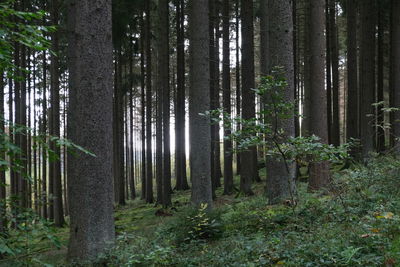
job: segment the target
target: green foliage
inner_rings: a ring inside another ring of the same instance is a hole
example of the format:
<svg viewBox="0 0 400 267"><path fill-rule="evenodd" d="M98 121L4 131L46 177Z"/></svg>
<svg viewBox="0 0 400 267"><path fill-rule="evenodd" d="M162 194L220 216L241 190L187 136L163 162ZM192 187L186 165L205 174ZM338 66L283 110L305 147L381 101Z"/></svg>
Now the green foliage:
<svg viewBox="0 0 400 267"><path fill-rule="evenodd" d="M45 15L44 11L29 12L16 10L13 8L14 0L8 0L0 2L0 72L5 71L6 70L11 77L17 68L13 63L12 58L13 47L15 43L36 50L44 50L50 47L50 43L46 39L44 34L49 32L54 31L54 27L42 26L38 23Z"/></svg>
<svg viewBox="0 0 400 267"><path fill-rule="evenodd" d="M394 157L388 156L371 159L366 165L358 165L336 174L331 194L323 196L313 193L308 193L305 185L300 184L299 189L300 198L296 211L285 205L269 206L265 197L241 198L231 203L215 209L214 213L208 213L205 207L198 209L186 209L164 223L158 230L156 235L144 237L139 233L132 236L123 236L119 239L117 247L103 258L101 263L111 266L322 266L382 266L390 263L397 264L400 259L400 208L399 169L400 161ZM209 225L214 219L219 225L217 238L202 238L204 229L211 229L207 226L196 228L196 225ZM190 231L199 228L203 229L194 236ZM188 244L186 237L194 237Z"/></svg>

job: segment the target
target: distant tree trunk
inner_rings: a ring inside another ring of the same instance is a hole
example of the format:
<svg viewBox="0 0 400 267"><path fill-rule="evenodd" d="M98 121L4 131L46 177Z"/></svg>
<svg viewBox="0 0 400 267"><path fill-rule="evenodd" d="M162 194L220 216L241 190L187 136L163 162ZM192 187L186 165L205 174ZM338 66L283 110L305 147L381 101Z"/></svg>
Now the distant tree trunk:
<svg viewBox="0 0 400 267"><path fill-rule="evenodd" d="M359 94L358 85L358 59L357 55L358 51L357 46L357 0L347 0L347 68L348 95L347 100L347 116L346 123L347 141L359 138L359 119L359 103L358 98Z"/></svg>
<svg viewBox="0 0 400 267"><path fill-rule="evenodd" d="M399 76L400 70L400 16L397 14L400 14L400 2L396 0L392 0L391 5L391 10L392 14L391 17L392 21L391 23L392 27L391 32L391 76L390 80L391 84L392 99L392 107L400 107L400 74ZM395 142L394 142L396 153L399 154L400 150L400 146L399 142L396 138L400 138L400 112L394 112L392 116L392 121L393 127L392 132Z"/></svg>
<svg viewBox="0 0 400 267"><path fill-rule="evenodd" d="M325 88L325 77L324 73L325 59L325 38L324 34L325 28L325 16L324 12L325 4L325 0L310 0L310 22L309 27L310 57L309 62L310 66L310 118L310 134L314 134L320 138L320 142L328 143L327 98ZM321 162L314 162L310 164L309 190L317 190L326 187L330 181L329 164L326 160Z"/></svg>
<svg viewBox="0 0 400 267"><path fill-rule="evenodd" d="M377 98L375 102L383 103L376 107L377 120L376 121L377 126L375 132L376 130L376 148L378 152L384 151L385 147L385 133L382 127L384 123L384 114L383 110L384 106L384 49L384 37L385 27L384 8L382 2L378 2L378 32L377 55L377 89L376 96Z"/></svg>
<svg viewBox="0 0 400 267"><path fill-rule="evenodd" d="M361 108L360 134L362 149L362 155L364 158L368 156L368 154L374 150L374 141L375 131L374 123L374 118L370 116L374 114L374 109L372 105L374 103L375 83L375 54L376 14L377 16L376 7L376 0L365 0L360 2L361 35L360 50L360 65L359 63L360 70Z"/></svg>
<svg viewBox="0 0 400 267"><path fill-rule="evenodd" d="M145 97L145 77L146 73L145 66L145 51L146 33L143 15L142 11L140 19L141 32L140 37L140 58L141 80L141 199L145 199L146 185L146 118L147 114L145 110L145 104L146 106Z"/></svg>
<svg viewBox="0 0 400 267"><path fill-rule="evenodd" d="M169 0L159 0L159 6L158 10L159 20L159 54L158 75L160 91L162 91L162 105L163 135L163 197L162 202L164 207L167 207L171 205L171 166L170 143L170 109L169 64Z"/></svg>
<svg viewBox="0 0 400 267"><path fill-rule="evenodd" d="M152 147L152 97L152 73L151 36L151 22L150 5L150 1L145 1L145 9L146 15L145 26L146 60L146 154L146 190L145 197L147 203L151 203L154 201L153 194L153 180Z"/></svg>
<svg viewBox="0 0 400 267"><path fill-rule="evenodd" d="M336 18L336 0L328 0L329 16L328 15L329 21L328 25L330 29L329 32L330 52L332 72L332 119L331 130L330 135L331 143L336 146L340 145L340 125L339 120L340 116L339 103L339 55L338 38Z"/></svg>
<svg viewBox="0 0 400 267"><path fill-rule="evenodd" d="M231 93L230 58L230 5L229 0L223 0L222 18L223 20L223 77L222 81L223 93L223 107L225 112L231 116ZM233 150L232 141L228 138L231 134L231 129L225 126L224 129L224 188L224 194L228 195L232 194L234 189L233 178Z"/></svg>
<svg viewBox="0 0 400 267"><path fill-rule="evenodd" d="M208 0L190 0L189 3L190 16L189 14L190 48L190 92L189 96L190 138L190 161L192 188L191 202L196 206L206 202L211 209L212 203L212 187L210 178L211 174L211 169L209 157L211 151L210 120L198 113L204 113L210 109L210 84L206 82L210 80L209 63L209 22L208 18L209 12L209 5Z"/></svg>
<svg viewBox="0 0 400 267"><path fill-rule="evenodd" d="M236 16L235 24L236 38L235 38L236 60L235 74L236 74L236 107L236 117L241 117L241 87L240 66L240 51L239 40L240 28L239 24L240 16L239 10L240 0L236 0L235 7L235 18ZM236 172L239 176L240 172L240 165L241 167L240 158L240 153L236 153ZM240 128L240 124L237 125L237 130L241 129Z"/></svg>
<svg viewBox="0 0 400 267"><path fill-rule="evenodd" d="M185 31L184 22L185 18L184 13L184 0L177 0L176 3L177 12L176 16L177 48L177 84L176 117L176 127L175 131L176 137L176 148L175 152L176 156L176 177L177 181L176 188L178 190L185 190L189 189L186 172L186 156L185 119L185 58L184 29Z"/></svg>
<svg viewBox="0 0 400 267"><path fill-rule="evenodd" d="M242 115L243 119L250 119L255 117L255 95L252 89L255 88L254 55L254 36L253 13L253 2L248 0L241 0L241 24L242 46L242 82L243 86L242 91L243 102L242 105ZM255 180L256 172L254 161L256 160L254 152L255 147L251 147L241 153L240 182L240 191L246 195L252 195L253 193L252 188L251 190L252 181Z"/></svg>
<svg viewBox="0 0 400 267"><path fill-rule="evenodd" d="M109 246L115 239L113 212L112 165L112 124L113 105L112 74L112 51L111 16L111 0L102 0L94 2L86 0L72 0L69 5L69 58L70 92L68 123L68 136L75 143L94 153L96 157L81 153L77 156L69 156L68 163L70 218L70 240L68 250L68 257L69 261L80 260L93 260Z"/></svg>
<svg viewBox="0 0 400 267"><path fill-rule="evenodd" d="M5 169L1 169L0 172L0 227L0 235L6 231L7 224L6 217L6 174ZM4 110L5 112L4 105L5 107L4 100L4 86L5 88L4 73L0 71L0 128L1 134L5 134L5 124L4 126L5 115ZM3 160L5 158L5 154L3 151L0 155L0 156Z"/></svg>
<svg viewBox="0 0 400 267"><path fill-rule="evenodd" d="M133 106L134 108L133 99L134 90L133 87L133 74L134 76L133 67L133 39L131 36L130 43L130 51L129 55L130 59L129 68L130 77L129 82L130 80L129 101L129 135L128 133L129 139L129 160L130 160L128 164L129 168L129 178L130 189L129 193L131 199L136 199L135 180L135 176L136 174L135 169L134 152L135 154L134 145L134 135L133 137L134 129L134 115Z"/></svg>
<svg viewBox="0 0 400 267"><path fill-rule="evenodd" d="M42 189L41 196L42 214L43 218L47 218L48 217L47 208L47 153L46 149L42 145ZM47 68L46 55L46 51L43 51L43 71L42 106L42 133L45 134L47 133L47 92L46 94L47 88Z"/></svg>
<svg viewBox="0 0 400 267"><path fill-rule="evenodd" d="M311 20L311 4L309 0L304 1L304 30L303 28L304 34L304 62L303 95L303 116L302 121L301 132L302 136L309 136L311 131L310 120L310 116L311 116L310 112L311 100L311 84L310 69L311 51L310 32L311 24L310 26Z"/></svg>
<svg viewBox="0 0 400 267"><path fill-rule="evenodd" d="M52 177L49 179L53 181L53 209L55 226L61 227L64 223L64 219L62 191L61 164L61 156L60 147L53 142L52 141L51 146L53 151L59 159L52 162ZM60 137L60 97L59 93L60 89L59 76L59 56L52 54L51 57L51 105L52 109L51 116L52 116L51 135L56 137ZM52 0L52 10L51 14L52 18L52 25L59 25L59 4L58 0ZM52 32L52 52L59 54L59 42L58 31Z"/></svg>
<svg viewBox="0 0 400 267"><path fill-rule="evenodd" d="M268 8L262 9L265 13L268 9L268 15L263 15L269 19L267 25L262 24L261 31L267 31L269 25L269 51L266 52L271 69L276 66L283 67L283 71L288 85L283 96L285 100L290 103L294 103L294 69L293 46L293 18L292 5L291 0L268 0ZM296 168L295 164L288 161L286 163L284 158L278 160L272 157L267 157L267 163L266 167L267 173L267 182L266 186L268 199L270 203L275 204L287 198L291 197L294 191L295 185L294 181ZM284 140L295 135L295 131L294 118L292 117L285 120L280 119L276 116L273 116L267 119L271 121L276 133L282 128L284 131ZM282 141L277 135L274 140L279 146ZM267 102L272 105L271 101L267 96ZM262 0L263 6L267 0Z"/></svg>

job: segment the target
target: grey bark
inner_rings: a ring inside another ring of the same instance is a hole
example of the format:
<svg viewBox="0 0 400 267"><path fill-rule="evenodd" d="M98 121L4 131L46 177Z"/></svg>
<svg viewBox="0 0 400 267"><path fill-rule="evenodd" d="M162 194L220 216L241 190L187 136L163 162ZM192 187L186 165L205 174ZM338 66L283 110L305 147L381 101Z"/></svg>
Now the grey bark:
<svg viewBox="0 0 400 267"><path fill-rule="evenodd" d="M325 62L325 15L325 0L310 0L310 5L309 42L310 48L309 53L310 88L310 111L309 118L310 134L313 134L320 138L320 142L328 143L327 99L325 87L325 74L324 70ZM329 183L330 178L329 173L329 163L324 161L325 162L315 162L310 164L309 190L317 190L326 187Z"/></svg>
<svg viewBox="0 0 400 267"><path fill-rule="evenodd" d="M75 156L68 155L68 187L70 211L70 240L68 248L68 260L93 260L108 247L115 239L113 212L113 200L112 169L113 149L112 144L113 134L112 130L113 118L112 52L111 15L111 0L98 0L94 1L84 0L72 0L69 4L68 28L69 32L69 62L70 84L70 97L68 115L68 136L74 142L95 154L96 158L80 152Z"/></svg>
<svg viewBox="0 0 400 267"><path fill-rule="evenodd" d="M209 156L211 152L210 120L199 113L204 113L210 109L210 86L209 82L210 78L209 65L209 21L208 23L209 7L208 0L190 0L189 3L190 60L190 78L189 105L189 114L190 120L189 124L190 162L192 189L191 202L197 206L204 202L211 208L212 202L211 173L211 169Z"/></svg>
<svg viewBox="0 0 400 267"><path fill-rule="evenodd" d="M295 91L294 82L293 34L292 0L262 0L260 4L266 4L263 2L268 2L268 8L263 10L269 12L268 20L267 24L261 24L261 31L267 31L269 25L269 45L265 48L270 50L264 53L268 56L268 63L271 68L278 66L283 68L284 76L288 85L283 96L285 100L290 103L294 103L294 95ZM266 162L267 178L266 190L269 202L275 204L282 200L293 196L295 186L294 177L295 179L296 166L292 161L288 161L284 158L277 159L272 157L268 157ZM278 118L277 114L269 118L276 132L283 128L284 136L280 137L276 136L273 141L279 145L289 137L295 137L295 126L294 117L283 120ZM267 102L273 106L271 100L267 98Z"/></svg>

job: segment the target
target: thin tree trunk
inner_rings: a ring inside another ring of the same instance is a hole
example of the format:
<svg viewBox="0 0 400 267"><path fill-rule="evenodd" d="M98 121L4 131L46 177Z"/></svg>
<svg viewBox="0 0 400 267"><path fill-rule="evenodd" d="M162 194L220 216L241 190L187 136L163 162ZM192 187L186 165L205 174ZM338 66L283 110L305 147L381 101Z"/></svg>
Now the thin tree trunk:
<svg viewBox="0 0 400 267"><path fill-rule="evenodd" d="M391 76L390 80L391 84L392 102L392 107L400 107L400 74L399 76L400 70L400 16L397 14L400 14L400 2L396 0L392 0L391 5L391 26L392 24L391 33ZM392 116L392 121L393 127L392 132L396 153L400 153L400 146L399 142L397 138L400 137L400 112L395 112Z"/></svg>

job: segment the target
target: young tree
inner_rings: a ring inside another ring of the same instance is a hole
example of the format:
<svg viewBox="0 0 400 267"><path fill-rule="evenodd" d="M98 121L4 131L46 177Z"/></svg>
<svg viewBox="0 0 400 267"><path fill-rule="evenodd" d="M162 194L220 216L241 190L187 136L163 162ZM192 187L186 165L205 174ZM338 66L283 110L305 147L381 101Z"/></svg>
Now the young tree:
<svg viewBox="0 0 400 267"><path fill-rule="evenodd" d="M82 152L68 158L68 187L70 210L70 240L68 250L68 260L92 260L105 250L108 245L114 241L115 235L113 213L112 158L112 122L113 106L112 65L111 0L99 0L94 2L87 0L72 0L69 4L69 19L68 23L69 35L69 56L70 94L68 120L68 136L74 142L95 154L95 158Z"/></svg>
<svg viewBox="0 0 400 267"><path fill-rule="evenodd" d="M269 6L262 8L263 12L270 12L267 14L262 14L269 19L261 25L261 31L270 33L268 37L269 45L266 47L261 47L270 51L263 52L268 56L268 62L270 68L281 67L287 83L287 87L284 93L284 99L289 103L294 103L294 68L293 45L293 23L292 0L262 0L260 4L265 5L267 1ZM294 182L296 167L294 163L284 161L287 159L276 159L272 157L268 157L266 166L267 172L267 177L266 192L270 203L277 203L285 198L290 197L294 189ZM293 117L283 120L279 119L276 114L267 119L271 122L275 133L280 129L284 129L284 138L295 137L295 126ZM267 95L267 103L273 104ZM278 143L285 140L277 140Z"/></svg>
<svg viewBox="0 0 400 267"><path fill-rule="evenodd" d="M322 143L328 143L327 101L325 86L325 46L325 11L325 0L309 0L310 6L309 40L310 50L309 68L310 74L310 109L309 120L310 134L314 134L320 138ZM314 162L310 164L310 170L309 189L314 190L320 189L327 186L330 180L329 163L325 161L320 162Z"/></svg>
<svg viewBox="0 0 400 267"><path fill-rule="evenodd" d="M209 63L209 22L208 18L209 12L209 5L208 0L189 0L189 7L190 59L190 76L189 111L190 123L189 127L190 131L189 136L190 142L190 163L192 186L192 194L191 199L193 204L197 206L205 202L210 208L212 204L211 169L209 156L211 152L210 121L208 118L200 114L210 110L210 85L208 81L210 80Z"/></svg>

